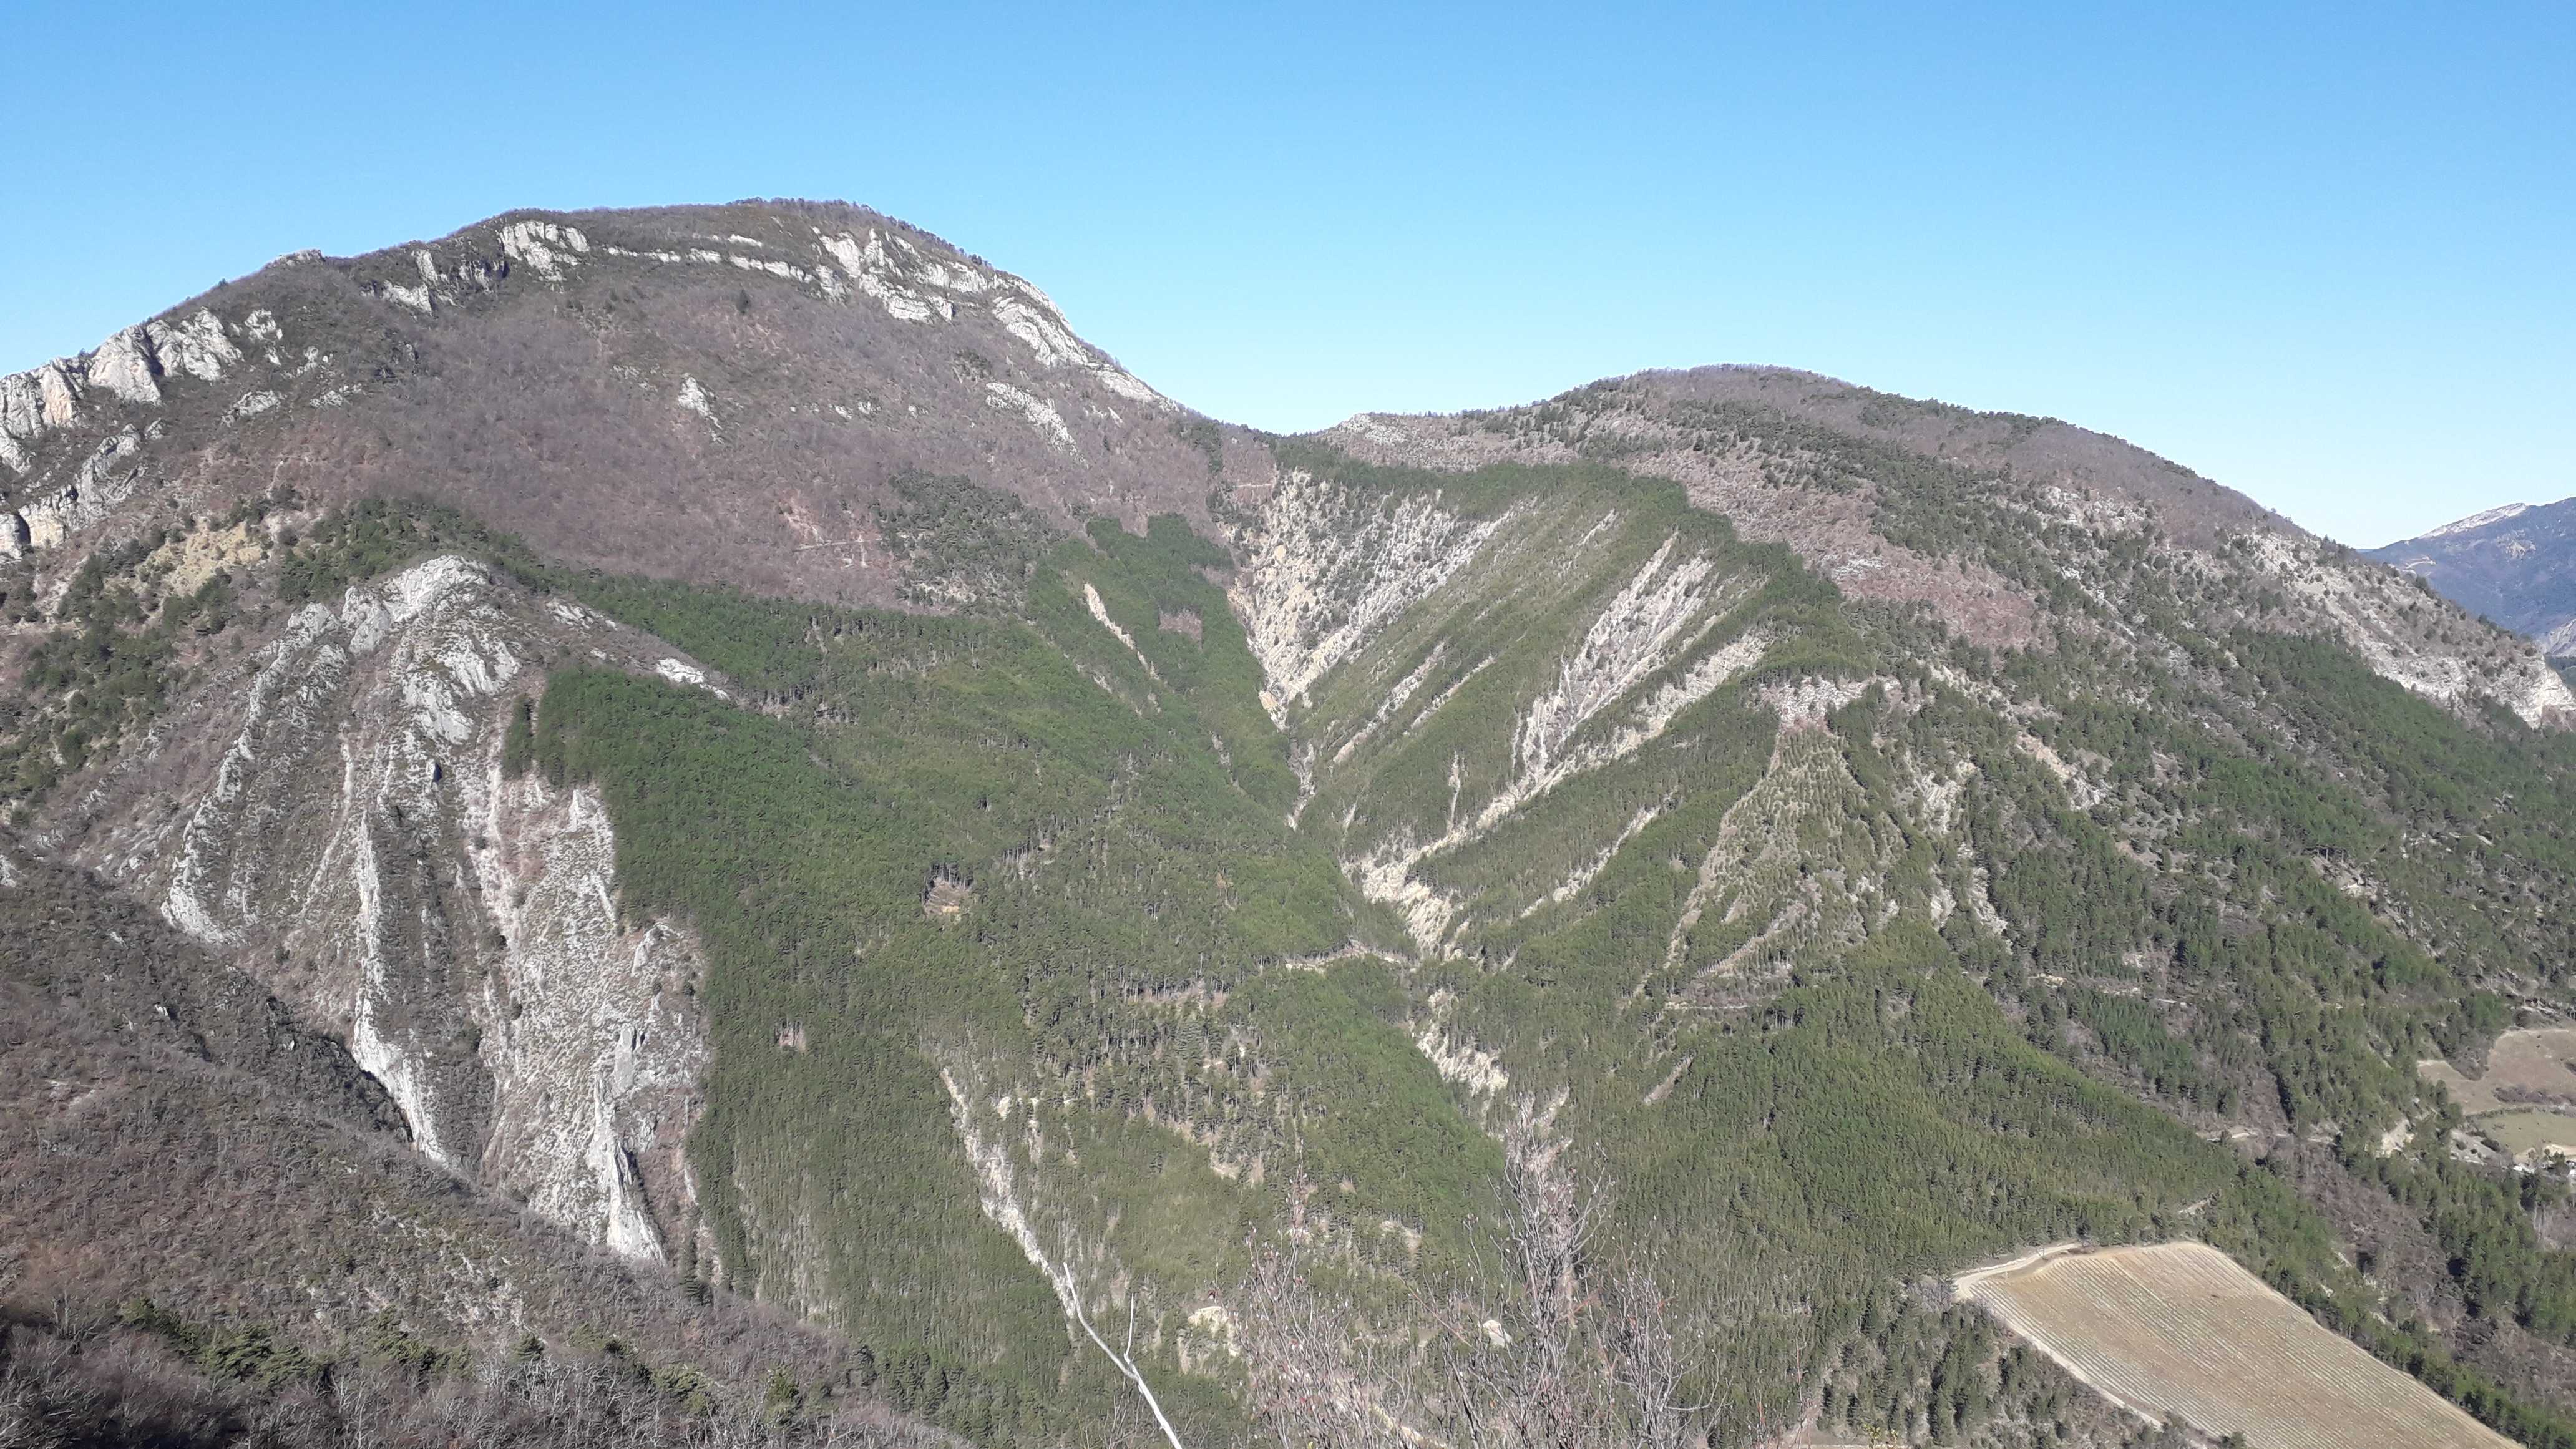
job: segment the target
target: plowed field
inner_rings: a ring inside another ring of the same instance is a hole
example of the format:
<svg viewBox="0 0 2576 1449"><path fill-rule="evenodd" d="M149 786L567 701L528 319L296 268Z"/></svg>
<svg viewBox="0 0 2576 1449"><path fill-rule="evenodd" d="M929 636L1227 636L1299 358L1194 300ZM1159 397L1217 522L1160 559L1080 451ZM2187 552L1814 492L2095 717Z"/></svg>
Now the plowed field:
<svg viewBox="0 0 2576 1449"><path fill-rule="evenodd" d="M1956 1290L2111 1400L2161 1423L2178 1417L2205 1434L2242 1432L2255 1449L2340 1449L2357 1444L2435 1449L2510 1449L2511 1443L2408 1376L2322 1326L2222 1253L2202 1244L2184 1242L2032 1256L1960 1277Z"/></svg>

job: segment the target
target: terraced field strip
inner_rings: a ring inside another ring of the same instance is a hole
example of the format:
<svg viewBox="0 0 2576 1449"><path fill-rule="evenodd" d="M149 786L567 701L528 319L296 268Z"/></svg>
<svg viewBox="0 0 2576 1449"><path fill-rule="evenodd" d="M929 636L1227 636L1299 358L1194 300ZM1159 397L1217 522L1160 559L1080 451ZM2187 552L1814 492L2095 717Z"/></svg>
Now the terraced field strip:
<svg viewBox="0 0 2576 1449"><path fill-rule="evenodd" d="M2414 1380L2324 1327L2227 1256L2201 1243L2179 1242L2091 1251L2046 1251L1962 1276L1954 1286L1959 1297L1972 1301L2114 1403L2161 1424L2177 1417L2207 1435L2241 1432L2256 1449L2336 1449L2360 1443L2425 1449L2510 1449L2511 1443Z"/></svg>

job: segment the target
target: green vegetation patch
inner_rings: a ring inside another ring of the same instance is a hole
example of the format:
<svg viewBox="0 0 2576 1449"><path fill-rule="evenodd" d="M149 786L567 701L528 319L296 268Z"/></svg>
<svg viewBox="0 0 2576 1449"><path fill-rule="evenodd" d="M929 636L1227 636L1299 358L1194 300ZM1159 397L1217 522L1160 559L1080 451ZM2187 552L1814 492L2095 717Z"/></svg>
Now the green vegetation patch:
<svg viewBox="0 0 2576 1449"><path fill-rule="evenodd" d="M1482 1203L1494 1158L1402 1035L1391 982L1352 966L1318 977L1277 965L1342 943L1353 907L1332 859L1283 823L1296 784L1254 690L1258 674L1220 592L1201 572L1224 557L1169 518L1137 538L1102 523L1029 569L1025 622L814 609L659 583L554 578L585 601L652 630L767 697L765 713L616 671L576 668L554 674L518 753L552 782L595 781L616 821L624 909L691 920L708 947L715 1060L691 1156L728 1270L766 1295L804 1298L868 1347L896 1401L962 1433L1005 1443L1102 1412L1119 1390L1014 1243L984 1220L943 1079L1001 1071L1034 1096L1046 1131L1090 1165L1102 1247L1125 1263L1197 1284L1230 1279L1246 1226L1267 1214L1191 1140L1219 1135L1232 1162L1309 1160L1351 1181L1352 1208L1414 1224L1457 1220ZM1200 621L1196 636L1158 624L1186 612ZM1094 597L1127 641L1093 617Z"/></svg>

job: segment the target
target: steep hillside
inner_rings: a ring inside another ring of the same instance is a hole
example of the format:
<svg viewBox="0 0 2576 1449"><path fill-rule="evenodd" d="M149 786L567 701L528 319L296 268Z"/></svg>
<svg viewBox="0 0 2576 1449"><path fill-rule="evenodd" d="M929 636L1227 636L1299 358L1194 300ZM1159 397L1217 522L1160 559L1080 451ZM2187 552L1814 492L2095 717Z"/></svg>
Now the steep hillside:
<svg viewBox="0 0 2576 1449"><path fill-rule="evenodd" d="M2039 647L1990 653L1911 601L1871 607L1736 542L1683 499L1630 478L1587 509L1575 470L1386 471L1295 448L1252 518L1236 597L1274 679L1295 686L1277 708L1314 796L1305 813L1365 894L1399 912L1424 972L1422 1048L1470 1094L1555 1101L1644 1209L1633 1226L1688 1260L1730 1265L1703 1308L1748 1354L1799 1345L1782 1377L1835 1352L1813 1296L1819 1271L1864 1279L1893 1265L1967 1260L1984 1240L2205 1231L2316 1304L2352 1301L2314 1220L2293 1230L2219 1152L2206 1157L2047 1079L2043 1065L1943 1061L2034 1044L2297 1181L2358 1248L2385 1265L2391 1317L2454 1325L2504 1372L2563 1385L2567 1350L2544 1299L2571 1261L2543 1251L2511 1188L2451 1166L2410 1058L2470 1051L2511 1009L2563 1010L2570 853L2563 812L2568 745L2478 698L2529 698L2530 650L2322 549L2274 595L2299 539L2248 529L2205 556L2129 514L2124 529L2042 522L2019 480L1944 463L1925 467L1777 415L1743 414L1736 447L1818 457L1911 485L1902 506L1945 521L1955 553L1899 582L1932 587L1981 566L2016 584ZM2496 1282L2458 1268L2462 1251L2533 1255ZM1770 1318L1740 1280L1799 1283ZM1926 992L1956 970L1983 988L1971 997ZM2050 1205L2041 1185L2120 1183ZM2007 1080L2049 1105L2023 1118ZM1984 1206L1975 1183L2015 1184Z"/></svg>
<svg viewBox="0 0 2576 1449"><path fill-rule="evenodd" d="M720 1293L675 1294L670 1283L578 1247L408 1150L394 1104L335 1038L300 1027L287 1006L94 878L39 860L0 837L0 1064L0 1279L11 1308L0 1324L0 1439L13 1444L200 1443L584 1442L694 1443L756 1434L769 1382L794 1384L793 1414L769 1416L799 1440L929 1445L943 1438L891 1411L876 1391L878 1371L827 1339Z"/></svg>
<svg viewBox="0 0 2576 1449"><path fill-rule="evenodd" d="M280 265L11 389L17 555L0 567L0 795L22 844L7 879L73 882L170 942L156 999L374 1166L453 1184L457 1208L684 1303L747 1298L825 1333L860 1395L975 1442L1748 1444L1788 1431L2009 1445L2142 1443L2149 1432L1924 1283L2047 1241L2204 1238L2338 1330L2529 1444L2576 1443L2576 1262L2558 1233L2565 1183L2453 1151L2459 1109L2415 1070L2572 1007L2576 697L2529 645L2184 469L2066 424L1942 408L1780 370L1640 374L1526 408L1440 419L1369 415L1310 439L1270 438L1183 414L1074 339L1026 286L870 213L803 205L500 220L418 250ZM202 1317L311 1295L295 1265L226 1245L242 1280L222 1293L148 1252L132 1271ZM144 1216L81 1221L62 1163L20 1198L11 1233L47 1253L148 1238ZM60 1048L79 1070L190 1084L197 1069L93 1031ZM496 1275L470 1253L391 1268L436 1305L481 1304ZM13 1100L63 1113L51 1066L20 1073ZM159 1172L198 1160L156 1124Z"/></svg>
<svg viewBox="0 0 2576 1449"><path fill-rule="evenodd" d="M2542 506L2516 504L2476 514L2427 533L2371 551L2369 556L2423 579L2465 609L2532 638L2553 658L2576 657L2576 498Z"/></svg>
<svg viewBox="0 0 2576 1449"><path fill-rule="evenodd" d="M127 581L66 591L83 633L37 659L21 706L36 716L17 753L21 789L33 794L62 765L91 764L35 837L157 909L170 923L262 981L306 1021L335 1034L390 1096L418 1149L629 1255L659 1258L688 1231L678 1148L693 1115L705 1026L689 995L703 970L684 927L620 921L609 898L614 831L595 797L503 779L507 730L549 660L571 656L694 681L704 675L655 641L563 601L542 600L481 564L441 555L345 588L322 587L369 546L414 547L437 531L398 518L386 541L365 536L387 516L361 511L320 525L291 508L197 530L145 553ZM108 661L79 651L119 611L157 614L166 633L153 651L125 641ZM231 550L219 603L176 630L169 620L213 582L191 589L190 550ZM102 669L151 678L169 708L102 716ZM671 1207L659 1223L643 1205L648 1196Z"/></svg>

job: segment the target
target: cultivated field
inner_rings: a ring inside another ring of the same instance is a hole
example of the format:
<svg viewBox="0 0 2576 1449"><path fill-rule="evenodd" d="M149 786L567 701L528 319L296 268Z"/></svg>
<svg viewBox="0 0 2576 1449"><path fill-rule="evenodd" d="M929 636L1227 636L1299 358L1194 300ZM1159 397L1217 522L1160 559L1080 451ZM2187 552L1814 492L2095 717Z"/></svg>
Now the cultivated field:
<svg viewBox="0 0 2576 1449"><path fill-rule="evenodd" d="M2207 1435L2241 1432L2255 1449L2334 1449L2359 1444L2445 1449L2510 1449L2511 1444L2420 1384L2320 1325L2225 1255L2200 1243L2180 1242L2097 1251L2046 1251L1960 1277L1955 1290L2118 1405L2161 1423L2177 1418Z"/></svg>
<svg viewBox="0 0 2576 1449"><path fill-rule="evenodd" d="M2417 1063L2420 1077L2443 1084L2468 1116L2470 1128L2509 1155L2529 1160L2554 1147L2576 1157L2576 1028L2510 1030L2498 1037L2481 1076L2467 1078L2446 1062L2434 1058Z"/></svg>

